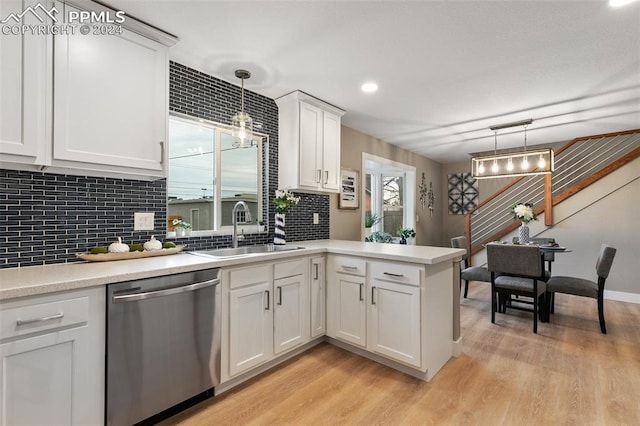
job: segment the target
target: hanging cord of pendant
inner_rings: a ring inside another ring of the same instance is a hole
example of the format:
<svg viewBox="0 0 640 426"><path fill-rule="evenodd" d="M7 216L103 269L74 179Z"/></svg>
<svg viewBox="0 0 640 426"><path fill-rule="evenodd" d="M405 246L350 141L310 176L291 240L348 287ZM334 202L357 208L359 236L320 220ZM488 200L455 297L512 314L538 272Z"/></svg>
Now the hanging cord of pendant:
<svg viewBox="0 0 640 426"><path fill-rule="evenodd" d="M498 130L494 130L494 156L497 156L497 136Z"/></svg>
<svg viewBox="0 0 640 426"><path fill-rule="evenodd" d="M244 81L245 77L241 78L241 110L244 114L245 111L244 104Z"/></svg>
<svg viewBox="0 0 640 426"><path fill-rule="evenodd" d="M527 124L526 124L522 127L524 127L524 152L526 155L527 149Z"/></svg>

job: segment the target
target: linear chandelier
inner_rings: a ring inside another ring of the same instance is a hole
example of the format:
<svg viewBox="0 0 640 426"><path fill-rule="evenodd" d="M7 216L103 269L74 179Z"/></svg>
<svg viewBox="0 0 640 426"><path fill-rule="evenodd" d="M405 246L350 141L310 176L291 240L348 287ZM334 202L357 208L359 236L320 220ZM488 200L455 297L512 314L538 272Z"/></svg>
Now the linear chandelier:
<svg viewBox="0 0 640 426"><path fill-rule="evenodd" d="M510 177L532 175L549 174L554 171L554 153L551 148L541 149L530 151L527 150L527 126L533 122L533 118L520 121L491 126L489 127L494 133L494 154L485 156L475 157L471 158L471 165L472 175L477 179ZM497 136L498 130L518 126L524 126L524 148L522 152L497 154Z"/></svg>

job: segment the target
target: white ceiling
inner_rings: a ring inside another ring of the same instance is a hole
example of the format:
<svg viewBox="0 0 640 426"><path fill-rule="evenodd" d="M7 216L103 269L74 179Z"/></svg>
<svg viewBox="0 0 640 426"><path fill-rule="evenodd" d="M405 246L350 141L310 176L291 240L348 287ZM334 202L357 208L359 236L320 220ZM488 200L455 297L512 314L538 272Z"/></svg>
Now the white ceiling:
<svg viewBox="0 0 640 426"><path fill-rule="evenodd" d="M582 136L640 127L640 1L621 8L610 8L606 1L271 1L105 0L107 4L179 37L179 43L171 48L171 59L238 85L233 71L243 67L253 74L245 83L246 88L275 99L297 88L347 110L342 124L443 163L468 160L470 153L493 149L493 133L488 126L530 118L535 119L528 129L528 144L552 143ZM498 132L498 149L523 145L522 127ZM375 80L381 89L375 94L362 94L359 86L367 80Z"/></svg>

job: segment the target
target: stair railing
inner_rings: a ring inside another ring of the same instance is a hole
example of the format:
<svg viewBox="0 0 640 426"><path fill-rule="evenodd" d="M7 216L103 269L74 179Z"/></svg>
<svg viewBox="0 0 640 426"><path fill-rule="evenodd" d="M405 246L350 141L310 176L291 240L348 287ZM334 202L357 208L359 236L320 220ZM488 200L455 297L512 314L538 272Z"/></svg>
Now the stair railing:
<svg viewBox="0 0 640 426"><path fill-rule="evenodd" d="M627 163L640 156L640 129L576 138L566 144L555 152L555 171L551 177L538 175L517 178L483 202L465 216L465 233L469 245L468 249L471 254L478 253L487 242L500 239L517 228L519 224L513 218L510 212L510 207L515 202L529 202L533 204L536 214L545 213L545 225L549 226L553 224L553 207L562 201Z"/></svg>

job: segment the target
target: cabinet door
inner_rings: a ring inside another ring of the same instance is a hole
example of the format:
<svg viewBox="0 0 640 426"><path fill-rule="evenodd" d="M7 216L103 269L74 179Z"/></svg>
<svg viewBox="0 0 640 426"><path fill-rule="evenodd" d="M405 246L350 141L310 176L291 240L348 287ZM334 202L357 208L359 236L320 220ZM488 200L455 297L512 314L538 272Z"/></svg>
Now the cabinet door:
<svg viewBox="0 0 640 426"><path fill-rule="evenodd" d="M72 418L74 375L80 372L74 372L75 345L82 332L76 328L63 332L53 333L2 344L0 350L2 359L0 375L2 385L2 425L27 424L72 424Z"/></svg>
<svg viewBox="0 0 640 426"><path fill-rule="evenodd" d="M421 367L420 310L420 287L393 283L372 279L371 292L369 328L369 349L385 356L416 367Z"/></svg>
<svg viewBox="0 0 640 426"><path fill-rule="evenodd" d="M311 259L310 301L311 303L310 309L311 327L311 339L326 334L325 308L326 304L325 281L325 262L324 258L320 257Z"/></svg>
<svg viewBox="0 0 640 426"><path fill-rule="evenodd" d="M50 67L48 48L51 42L51 36L26 33L24 34L5 34L0 36L0 99L0 160L14 162L35 164L40 153L40 148L47 142L46 121L47 106L50 92L50 82L48 78ZM18 14L41 3L48 9L51 5L46 2L11 0L1 0L0 5L0 17L4 18L12 14ZM35 25L48 23L38 21L33 13L25 13L21 21L23 25ZM15 22L9 20L7 27Z"/></svg>
<svg viewBox="0 0 640 426"><path fill-rule="evenodd" d="M320 187L322 175L322 151L323 113L321 109L300 101L300 156L299 181L300 187L315 189Z"/></svg>
<svg viewBox="0 0 640 426"><path fill-rule="evenodd" d="M229 322L229 374L233 376L271 359L273 355L273 323L271 287L270 282L266 281L262 283L236 289L230 291Z"/></svg>
<svg viewBox="0 0 640 426"><path fill-rule="evenodd" d="M54 131L53 158L54 164L68 165L67 161L97 165L97 170L114 170L123 172L141 170L148 176L164 176L164 142L166 138L168 114L168 56L167 47L124 28L121 35L83 35L79 33L55 36L54 63ZM63 16L76 9L68 4L58 4L64 11Z"/></svg>
<svg viewBox="0 0 640 426"><path fill-rule="evenodd" d="M340 187L340 148L341 144L340 125L340 117L334 114L328 112L324 112L323 117L323 139L322 162L323 173L322 178L322 185L325 190L339 191Z"/></svg>
<svg viewBox="0 0 640 426"><path fill-rule="evenodd" d="M366 296L365 281L365 277L353 276L336 272L335 289L333 316L334 337L351 343L359 346L366 347L366 304L365 300Z"/></svg>
<svg viewBox="0 0 640 426"><path fill-rule="evenodd" d="M308 321L305 321L309 314L308 305L308 292L306 288L305 275L297 275L295 276L274 280L274 350L276 355L308 341L309 332L308 327Z"/></svg>

